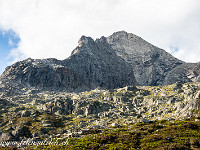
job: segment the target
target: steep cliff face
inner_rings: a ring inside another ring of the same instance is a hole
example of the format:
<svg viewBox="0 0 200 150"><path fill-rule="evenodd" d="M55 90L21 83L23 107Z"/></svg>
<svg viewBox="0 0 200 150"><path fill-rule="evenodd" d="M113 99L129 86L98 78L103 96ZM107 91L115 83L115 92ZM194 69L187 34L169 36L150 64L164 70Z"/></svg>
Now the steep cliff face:
<svg viewBox="0 0 200 150"><path fill-rule="evenodd" d="M120 31L113 34L107 38L107 41L115 51L117 55L122 58L132 66L134 71L135 77L139 85L163 85L172 84L176 82L183 82L181 83L190 82L198 82L200 73L200 65L196 63L186 63L174 57L170 54L163 50L151 44L139 37L133 34L124 31Z"/></svg>
<svg viewBox="0 0 200 150"><path fill-rule="evenodd" d="M191 81L196 82L200 82L200 61L199 63L190 65L190 67L187 71L187 77L191 79Z"/></svg>
<svg viewBox="0 0 200 150"><path fill-rule="evenodd" d="M160 85L165 84L165 79L169 72L178 66L185 63L177 59L170 54L163 50L147 42L141 38L133 34L122 31L115 33L107 38L108 43L110 44L112 48L116 51L117 55L124 59L127 62L132 65L135 75L137 81L139 85ZM172 82L176 82L177 80L181 80L181 78L180 78L175 81Z"/></svg>
<svg viewBox="0 0 200 150"><path fill-rule="evenodd" d="M194 64L190 63L184 63L174 68L170 71L167 74L163 83L167 85L168 84L172 84L178 81L179 82L185 83L188 82L196 82L200 81L198 79L200 69L197 64L193 63Z"/></svg>
<svg viewBox="0 0 200 150"><path fill-rule="evenodd" d="M79 80L80 84L86 85L87 87L96 88L97 86L110 89L118 87L122 87L127 85L135 85L136 83L133 71L131 67L128 63L118 56L115 53L108 43L107 43L105 38L102 38L96 41L96 42L92 39L84 36L83 35L79 41L79 46L73 51L71 56L67 59L63 61L65 65L72 69L75 72L80 75L80 79Z"/></svg>
<svg viewBox="0 0 200 150"><path fill-rule="evenodd" d="M132 67L124 60L120 57L116 55L114 51L107 42L105 38L101 38L95 42L94 40L89 37L82 36L79 41L79 45L72 53L70 57L62 61L54 59L42 59L44 60L36 59L27 59L23 61L15 63L15 64L7 68L5 72L1 75L1 80L9 80L9 82L14 82L22 85L28 87L36 87L41 89L52 90L56 90L63 89L71 91L82 91L92 89L99 87L110 89L122 87L129 85L135 85L136 83Z"/></svg>

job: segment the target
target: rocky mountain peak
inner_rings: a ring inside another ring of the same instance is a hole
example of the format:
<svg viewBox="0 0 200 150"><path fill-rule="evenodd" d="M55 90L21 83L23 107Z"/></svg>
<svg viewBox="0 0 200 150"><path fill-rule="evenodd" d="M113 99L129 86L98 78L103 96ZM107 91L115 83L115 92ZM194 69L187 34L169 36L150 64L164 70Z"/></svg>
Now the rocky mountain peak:
<svg viewBox="0 0 200 150"><path fill-rule="evenodd" d="M122 58L133 67L134 73L137 81L139 85L156 85L171 84L177 82L175 81L188 82L190 79L177 78L170 81L169 78L172 79L169 75L172 70L182 64L184 64L184 62L174 57L170 54L163 50L151 44L140 37L137 36L131 33L128 33L124 31L120 31L120 32L113 33L111 36L107 37L107 41L118 56Z"/></svg>
<svg viewBox="0 0 200 150"><path fill-rule="evenodd" d="M68 58L61 61L53 58L45 59L31 59L31 58L18 62L7 68L0 78L1 82L6 81L3 83L17 83L25 87L32 87L50 90L60 89L73 91L77 90L81 91L93 89L99 87L106 89L118 88L131 85L161 85L172 84L176 82L195 82L200 80L200 65L195 63L186 63L174 57L165 51L151 44L139 37L131 33L128 33L124 31L120 31L112 34L111 36L107 37L102 36L101 38L94 40L90 37L82 36L78 42L78 46L72 51L72 55Z"/></svg>
<svg viewBox="0 0 200 150"><path fill-rule="evenodd" d="M140 54L142 55L147 52L151 51L155 49L155 46L154 46L143 39L142 38L131 33L128 33L124 31L119 31L121 32L116 32L112 34L112 35L107 38L108 43L112 45L113 48L117 50L119 56L119 53L122 53L127 54L125 53L134 54Z"/></svg>
<svg viewBox="0 0 200 150"><path fill-rule="evenodd" d="M115 52L107 42L105 37L103 37L99 40L94 41L91 37L82 36L79 41L79 45L75 48L70 57L66 59L61 61L54 59L27 59L23 61L18 62L9 67L4 73L1 78L5 80L5 84L9 79L9 82L15 83L19 84L24 87L32 87L41 89L46 90L58 90L79 91L83 91L97 88L98 87L109 89L117 88L122 87L129 85L136 85L136 81L134 75L132 67L123 59L121 57L117 56Z"/></svg>
<svg viewBox="0 0 200 150"><path fill-rule="evenodd" d="M29 58L23 61L20 61L8 67L0 77L0 147L10 146L23 149L30 148L41 148L58 149L60 143L62 148L99 149L99 145L103 145L102 149L110 149L123 146L127 149L126 142L131 148L150 149L166 149L170 148L179 149L193 149L199 147L200 127L200 87L200 83L195 81L200 81L200 63L186 63L174 57L163 50L156 47L137 36L123 31L119 31L108 37L103 36L99 39L94 40L90 37L82 36L79 41L77 46L70 57L64 60L58 60L54 58L42 59L33 59ZM155 141L158 143L164 143L166 147L161 144L163 148L155 146ZM154 86L163 84L170 84L172 85ZM138 85L152 85L150 86L136 86ZM109 144L113 142L113 136L115 140L113 144ZM100 142L97 145L94 141ZM185 134L186 129L188 134ZM96 137L91 139L91 136Z"/></svg>
<svg viewBox="0 0 200 150"><path fill-rule="evenodd" d="M128 40L133 39L142 39L140 37L134 34L130 33L127 32L122 30L122 31L115 32L110 36L108 37L112 37L116 39L130 39Z"/></svg>
<svg viewBox="0 0 200 150"><path fill-rule="evenodd" d="M83 35L83 37L82 35L78 42L78 46L80 47L84 45L90 45L90 46L94 45L94 41L91 37L87 37Z"/></svg>

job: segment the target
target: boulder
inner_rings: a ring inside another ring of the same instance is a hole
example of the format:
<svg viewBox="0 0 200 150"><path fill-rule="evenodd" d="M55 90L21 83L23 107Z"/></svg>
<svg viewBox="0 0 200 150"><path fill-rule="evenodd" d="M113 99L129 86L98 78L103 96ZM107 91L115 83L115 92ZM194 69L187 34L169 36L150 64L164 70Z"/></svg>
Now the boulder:
<svg viewBox="0 0 200 150"><path fill-rule="evenodd" d="M26 110L24 111L22 111L22 113L21 117L29 117L31 114L31 112Z"/></svg>
<svg viewBox="0 0 200 150"><path fill-rule="evenodd" d="M119 127L120 125L116 123L112 123L111 126L114 127Z"/></svg>
<svg viewBox="0 0 200 150"><path fill-rule="evenodd" d="M149 120L144 118L143 117L142 122L147 123L152 122Z"/></svg>
<svg viewBox="0 0 200 150"><path fill-rule="evenodd" d="M8 141L13 140L13 138L11 134L9 133L0 133L0 142Z"/></svg>
<svg viewBox="0 0 200 150"><path fill-rule="evenodd" d="M28 127L24 126L22 127L18 126L13 132L12 130L13 137L14 135L17 140L19 137L32 137L32 136Z"/></svg>

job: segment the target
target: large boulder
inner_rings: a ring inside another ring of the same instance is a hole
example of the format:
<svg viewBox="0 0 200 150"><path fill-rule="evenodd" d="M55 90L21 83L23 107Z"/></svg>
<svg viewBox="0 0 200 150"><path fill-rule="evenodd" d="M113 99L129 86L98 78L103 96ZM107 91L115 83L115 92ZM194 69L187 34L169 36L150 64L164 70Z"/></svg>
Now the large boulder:
<svg viewBox="0 0 200 150"><path fill-rule="evenodd" d="M9 133L2 133L1 131L0 136L0 142L9 141L13 140L13 136Z"/></svg>

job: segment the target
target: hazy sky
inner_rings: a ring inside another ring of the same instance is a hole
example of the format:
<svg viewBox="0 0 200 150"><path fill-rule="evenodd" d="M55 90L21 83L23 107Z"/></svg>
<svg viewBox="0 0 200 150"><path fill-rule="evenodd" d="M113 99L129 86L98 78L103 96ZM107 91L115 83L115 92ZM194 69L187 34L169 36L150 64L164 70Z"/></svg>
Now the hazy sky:
<svg viewBox="0 0 200 150"><path fill-rule="evenodd" d="M0 0L0 70L0 74L4 68L15 61L24 59L28 57L35 58L46 58L53 57L59 59L63 59L68 57L73 49L77 46L77 42L82 35L90 36L94 39L110 35L114 32L123 30L137 35L141 37L154 45L164 49L180 59L189 62L196 62L200 61L200 0L116 0Z"/></svg>

